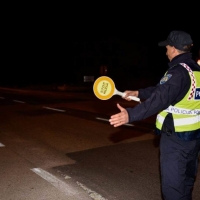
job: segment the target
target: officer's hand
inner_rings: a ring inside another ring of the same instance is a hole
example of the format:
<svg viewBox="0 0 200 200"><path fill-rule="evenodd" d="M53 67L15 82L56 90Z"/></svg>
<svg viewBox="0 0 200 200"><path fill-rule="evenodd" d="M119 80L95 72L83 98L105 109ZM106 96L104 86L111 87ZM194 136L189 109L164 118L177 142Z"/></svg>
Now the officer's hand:
<svg viewBox="0 0 200 200"><path fill-rule="evenodd" d="M114 126L115 127L121 126L122 125L128 123L129 119L128 113L127 110L122 107L121 107L118 103L117 106L121 112L117 114L111 116L109 120L110 124Z"/></svg>
<svg viewBox="0 0 200 200"><path fill-rule="evenodd" d="M125 90L127 91L123 92L127 94L121 98L123 98L127 100L127 101L131 101L131 99L127 97L129 96L133 96L138 97L139 93L138 91L133 91Z"/></svg>

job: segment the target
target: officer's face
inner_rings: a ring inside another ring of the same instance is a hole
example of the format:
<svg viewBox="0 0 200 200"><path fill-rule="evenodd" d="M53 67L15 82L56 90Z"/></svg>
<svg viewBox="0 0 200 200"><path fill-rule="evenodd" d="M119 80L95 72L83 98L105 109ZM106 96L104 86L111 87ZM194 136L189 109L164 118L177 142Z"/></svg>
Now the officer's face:
<svg viewBox="0 0 200 200"><path fill-rule="evenodd" d="M166 49L167 49L166 54L168 58L170 61L177 55L177 51L176 51L175 47L168 45L167 44Z"/></svg>

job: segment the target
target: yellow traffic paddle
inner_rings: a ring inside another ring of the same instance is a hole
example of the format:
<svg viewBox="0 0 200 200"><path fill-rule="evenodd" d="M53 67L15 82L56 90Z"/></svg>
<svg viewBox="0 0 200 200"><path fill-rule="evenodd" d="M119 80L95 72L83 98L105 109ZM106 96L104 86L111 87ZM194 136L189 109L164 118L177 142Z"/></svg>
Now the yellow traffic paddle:
<svg viewBox="0 0 200 200"><path fill-rule="evenodd" d="M113 81L110 77L104 76L100 76L102 77L97 78L94 83L93 86L93 90L96 97L102 100L106 100L110 99L113 95L119 95L123 97L127 94L119 91L115 88L115 85ZM138 97L132 96L127 97L130 98L132 100L140 102L140 99Z"/></svg>

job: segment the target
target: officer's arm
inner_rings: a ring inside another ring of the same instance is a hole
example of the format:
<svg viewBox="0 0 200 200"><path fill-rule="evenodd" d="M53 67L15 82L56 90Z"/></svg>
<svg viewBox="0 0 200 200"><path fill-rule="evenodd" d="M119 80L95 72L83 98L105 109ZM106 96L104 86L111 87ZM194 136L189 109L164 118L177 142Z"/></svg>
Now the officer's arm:
<svg viewBox="0 0 200 200"><path fill-rule="evenodd" d="M155 88L156 87L148 87L144 89L140 89L138 90L139 94L139 98L142 99L148 99L151 95L153 92Z"/></svg>
<svg viewBox="0 0 200 200"><path fill-rule="evenodd" d="M184 87L189 87L186 85L190 85L190 79L187 72L183 72L183 70L177 72L177 70L171 71L170 72L171 76L165 83L164 81L165 79L159 83L156 87L152 92L150 97L145 101L132 108L126 108L127 111L129 115L129 122L138 121L144 119L153 115L165 109L173 102L178 98L183 90Z"/></svg>

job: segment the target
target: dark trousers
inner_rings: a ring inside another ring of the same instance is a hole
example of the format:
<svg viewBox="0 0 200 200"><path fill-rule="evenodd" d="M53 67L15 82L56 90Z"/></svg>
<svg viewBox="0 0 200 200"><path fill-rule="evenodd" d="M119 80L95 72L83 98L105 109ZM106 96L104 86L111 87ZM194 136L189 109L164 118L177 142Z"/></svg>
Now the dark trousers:
<svg viewBox="0 0 200 200"><path fill-rule="evenodd" d="M162 132L161 136L160 145L160 160L161 178L161 182L162 192L164 200L192 200L192 192L196 176L197 171L198 159L198 154L200 150L200 139L191 141L185 141L180 139L172 133L172 134Z"/></svg>

